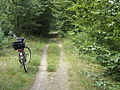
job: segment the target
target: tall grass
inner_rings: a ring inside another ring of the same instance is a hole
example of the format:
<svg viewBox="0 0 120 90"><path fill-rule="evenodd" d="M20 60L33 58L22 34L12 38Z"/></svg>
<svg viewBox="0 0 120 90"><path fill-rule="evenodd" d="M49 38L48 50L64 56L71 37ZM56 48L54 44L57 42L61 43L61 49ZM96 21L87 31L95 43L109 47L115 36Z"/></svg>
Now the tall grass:
<svg viewBox="0 0 120 90"><path fill-rule="evenodd" d="M34 82L36 74L38 70L38 67L40 63L41 53L44 46L47 40L38 38L33 36L29 37L27 37L27 41L26 41L28 46L31 48L32 52L32 58L30 64L29 62L27 66L28 68L28 73L25 73L23 68L20 68L20 65L18 61L18 54L16 50L15 52L12 48L6 49L1 51L1 53L5 53L1 56L0 57L0 90L29 90L29 89L32 85Z"/></svg>

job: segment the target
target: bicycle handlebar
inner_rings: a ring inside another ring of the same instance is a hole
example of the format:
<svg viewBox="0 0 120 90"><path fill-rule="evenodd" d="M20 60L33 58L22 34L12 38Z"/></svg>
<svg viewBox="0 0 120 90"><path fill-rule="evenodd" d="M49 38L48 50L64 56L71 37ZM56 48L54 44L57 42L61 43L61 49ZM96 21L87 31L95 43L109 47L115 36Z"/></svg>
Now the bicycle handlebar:
<svg viewBox="0 0 120 90"><path fill-rule="evenodd" d="M11 37L16 38L16 39L18 42L22 42L26 39L23 37L19 37L15 35L11 30L9 33L10 38Z"/></svg>

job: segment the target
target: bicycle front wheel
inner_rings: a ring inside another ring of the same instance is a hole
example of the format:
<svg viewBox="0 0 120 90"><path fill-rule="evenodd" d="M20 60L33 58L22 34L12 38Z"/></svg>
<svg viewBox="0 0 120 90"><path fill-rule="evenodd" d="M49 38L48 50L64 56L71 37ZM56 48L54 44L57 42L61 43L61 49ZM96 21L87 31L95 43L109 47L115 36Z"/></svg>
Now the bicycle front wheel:
<svg viewBox="0 0 120 90"><path fill-rule="evenodd" d="M24 50L26 61L26 63L25 64L29 63L31 58L31 51L29 47L25 47Z"/></svg>

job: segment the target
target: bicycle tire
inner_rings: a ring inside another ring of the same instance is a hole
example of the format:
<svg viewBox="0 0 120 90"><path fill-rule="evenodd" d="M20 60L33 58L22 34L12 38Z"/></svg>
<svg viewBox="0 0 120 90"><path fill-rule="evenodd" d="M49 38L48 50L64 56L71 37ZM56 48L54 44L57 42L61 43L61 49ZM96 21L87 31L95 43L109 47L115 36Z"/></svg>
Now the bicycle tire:
<svg viewBox="0 0 120 90"><path fill-rule="evenodd" d="M22 60L23 68L24 66L24 70L27 74L27 69L25 60ZM24 59L25 59L25 58L24 57Z"/></svg>
<svg viewBox="0 0 120 90"><path fill-rule="evenodd" d="M26 46L24 49L26 62L24 63L26 64L30 62L31 58L31 52L30 48ZM27 55L28 55L28 56L27 57Z"/></svg>

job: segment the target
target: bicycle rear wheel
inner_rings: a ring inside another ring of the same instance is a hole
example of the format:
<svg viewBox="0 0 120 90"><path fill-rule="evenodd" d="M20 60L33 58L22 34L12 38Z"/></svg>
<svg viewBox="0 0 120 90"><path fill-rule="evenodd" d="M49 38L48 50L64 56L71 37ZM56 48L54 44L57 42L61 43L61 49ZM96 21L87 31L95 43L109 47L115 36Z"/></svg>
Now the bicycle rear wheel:
<svg viewBox="0 0 120 90"><path fill-rule="evenodd" d="M26 59L25 64L29 63L31 58L31 51L29 47L25 47L24 49L25 57Z"/></svg>
<svg viewBox="0 0 120 90"><path fill-rule="evenodd" d="M25 60L22 60L22 64L24 68L24 70L27 74L27 69ZM24 57L24 59L25 59L25 58Z"/></svg>

